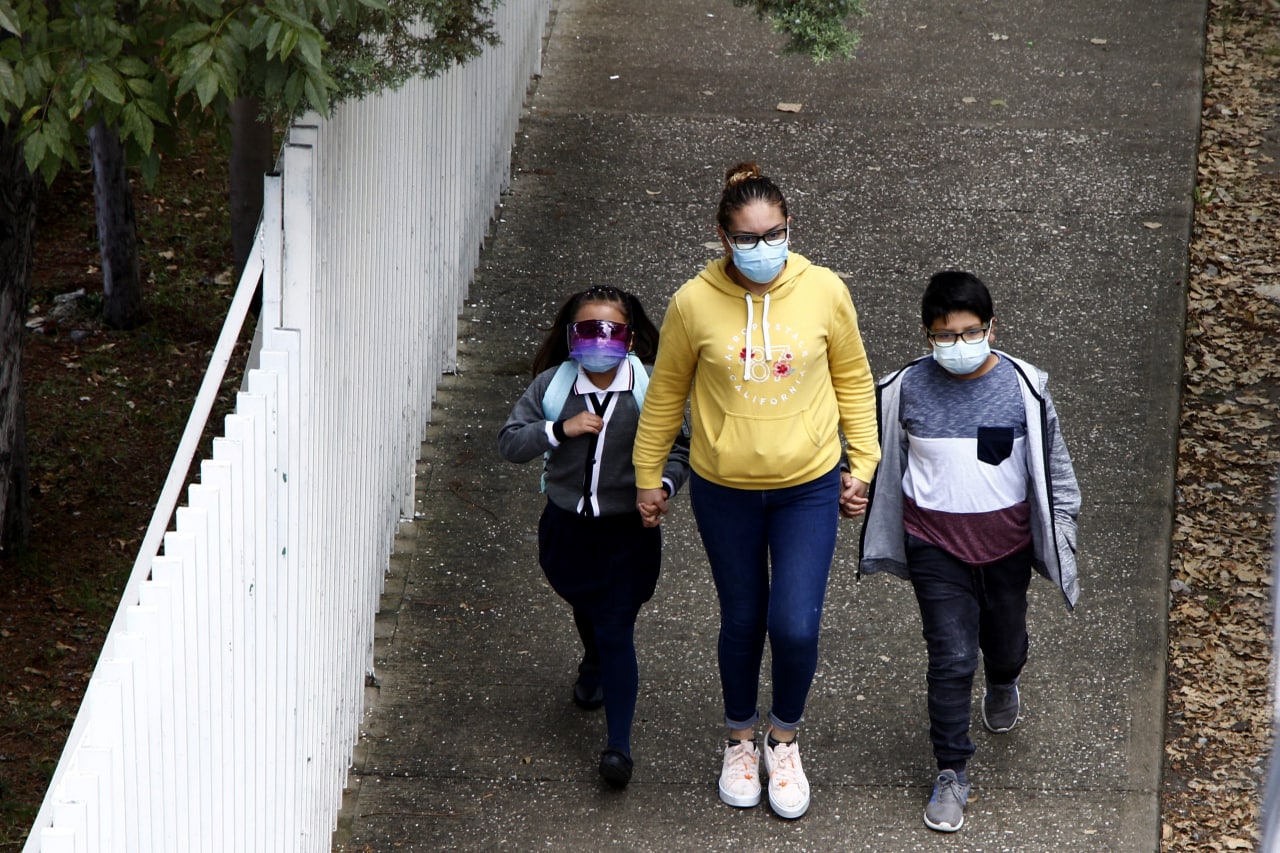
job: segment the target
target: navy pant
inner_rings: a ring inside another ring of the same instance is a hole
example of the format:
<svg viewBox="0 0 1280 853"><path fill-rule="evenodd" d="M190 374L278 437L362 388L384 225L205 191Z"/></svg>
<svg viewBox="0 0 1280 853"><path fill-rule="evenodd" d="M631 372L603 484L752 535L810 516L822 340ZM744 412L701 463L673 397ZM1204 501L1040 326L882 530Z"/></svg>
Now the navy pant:
<svg viewBox="0 0 1280 853"><path fill-rule="evenodd" d="M1008 685L1016 681L1026 663L1029 644L1026 622L1028 588L1031 574L1032 549L1028 548L990 565L977 567L961 562L942 549L909 534L906 538L906 554L910 577L920 609L928 656L927 686L931 741L939 769L963 770L975 750L969 735L973 681L981 653L988 684Z"/></svg>
<svg viewBox="0 0 1280 853"><path fill-rule="evenodd" d="M769 720L780 729L791 730L800 724L817 663L820 621L838 528L839 470L835 469L810 483L777 490L747 490L723 487L692 473L690 489L692 507L713 574L721 611L718 655L725 710L725 725L731 729L751 729L759 719L758 702L759 678L766 636L771 649L773 695Z"/></svg>
<svg viewBox="0 0 1280 853"><path fill-rule="evenodd" d="M590 685L593 665L598 666L599 684L603 687L608 731L607 747L630 755L630 738L638 692L638 666L634 641L634 627L640 607L653 596L659 575L661 555L661 529L644 527L638 512L598 517L583 517L548 502L539 523L539 561L552 588L573 607L575 623L584 642L583 682Z"/></svg>

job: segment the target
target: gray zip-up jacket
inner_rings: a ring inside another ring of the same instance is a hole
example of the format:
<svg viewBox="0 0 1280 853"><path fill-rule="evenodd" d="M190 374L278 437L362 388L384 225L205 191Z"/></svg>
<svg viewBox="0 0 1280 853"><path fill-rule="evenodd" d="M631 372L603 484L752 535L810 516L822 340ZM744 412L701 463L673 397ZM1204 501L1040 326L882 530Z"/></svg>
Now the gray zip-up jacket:
<svg viewBox="0 0 1280 853"><path fill-rule="evenodd" d="M1076 558L1077 542L1077 523L1081 502L1080 491L1047 386L1048 375L1027 362L997 351L997 355L1014 365L1026 410L1030 523L1035 569L1060 589L1069 608L1074 608L1080 594ZM924 356L881 380L877 385L878 418L883 456L869 492L869 502L861 534L859 573L870 574L883 571L909 579L905 550L902 480L906 464L905 438L899 418L901 381L906 372L929 356Z"/></svg>
<svg viewBox="0 0 1280 853"><path fill-rule="evenodd" d="M525 463L551 451L546 466L546 493L549 500L568 512L577 512L584 495L584 477L591 476L595 515L614 515L636 511L636 487L632 454L639 412L634 394L629 390L616 391L608 412L604 429L595 443L590 435L578 436L556 443L551 425L544 415L542 400L557 368L553 367L540 373L517 402L498 435L498 451L509 462ZM687 431L682 430L664 468L663 481L672 495L686 482L689 473ZM578 394L576 382L565 400L558 421L564 421L588 408L586 397ZM587 454L594 442L599 463L598 470L588 474Z"/></svg>

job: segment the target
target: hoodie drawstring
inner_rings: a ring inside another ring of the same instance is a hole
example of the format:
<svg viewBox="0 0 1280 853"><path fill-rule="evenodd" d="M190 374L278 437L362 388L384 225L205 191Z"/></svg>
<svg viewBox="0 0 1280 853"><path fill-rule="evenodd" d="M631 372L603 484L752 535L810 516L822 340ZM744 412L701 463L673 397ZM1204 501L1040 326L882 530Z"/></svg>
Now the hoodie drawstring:
<svg viewBox="0 0 1280 853"><path fill-rule="evenodd" d="M768 363L771 359L771 344L769 324L769 318L770 295L767 291L763 297L763 306L762 319L761 323L763 332L764 356L765 362Z"/></svg>
<svg viewBox="0 0 1280 853"><path fill-rule="evenodd" d="M744 379L751 381L751 367L753 359L753 339L752 328L754 324L754 304L750 292L744 292L747 310L747 316L745 332L744 373ZM770 301L770 295L766 292L763 296L762 326L763 338L763 359L766 364L771 360L771 342L769 329L768 316Z"/></svg>

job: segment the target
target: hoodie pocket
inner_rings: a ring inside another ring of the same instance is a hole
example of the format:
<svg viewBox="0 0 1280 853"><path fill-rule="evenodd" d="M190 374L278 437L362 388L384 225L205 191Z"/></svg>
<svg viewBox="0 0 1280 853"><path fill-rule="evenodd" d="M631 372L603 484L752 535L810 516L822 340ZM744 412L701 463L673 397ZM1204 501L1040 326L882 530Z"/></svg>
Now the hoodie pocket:
<svg viewBox="0 0 1280 853"><path fill-rule="evenodd" d="M807 410L796 414L775 418L760 418L727 413L720 432L711 449L718 476L731 481L763 481L786 479L812 465L821 440Z"/></svg>

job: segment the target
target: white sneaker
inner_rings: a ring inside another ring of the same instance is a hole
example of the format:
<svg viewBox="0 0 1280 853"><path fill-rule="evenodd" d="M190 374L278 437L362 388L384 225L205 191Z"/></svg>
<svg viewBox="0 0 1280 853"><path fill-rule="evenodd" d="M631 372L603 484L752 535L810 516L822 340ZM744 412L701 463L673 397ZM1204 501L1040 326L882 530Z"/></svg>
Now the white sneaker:
<svg viewBox="0 0 1280 853"><path fill-rule="evenodd" d="M768 786L769 802L774 812L783 818L794 819L805 815L810 803L810 788L802 768L797 744L793 741L789 743L780 743L772 747L766 745L763 751L764 768L769 778Z"/></svg>
<svg viewBox="0 0 1280 853"><path fill-rule="evenodd" d="M726 746L719 783L719 794L722 801L731 806L742 808L757 806L760 800L762 787L759 776L759 752L753 740L746 740Z"/></svg>

